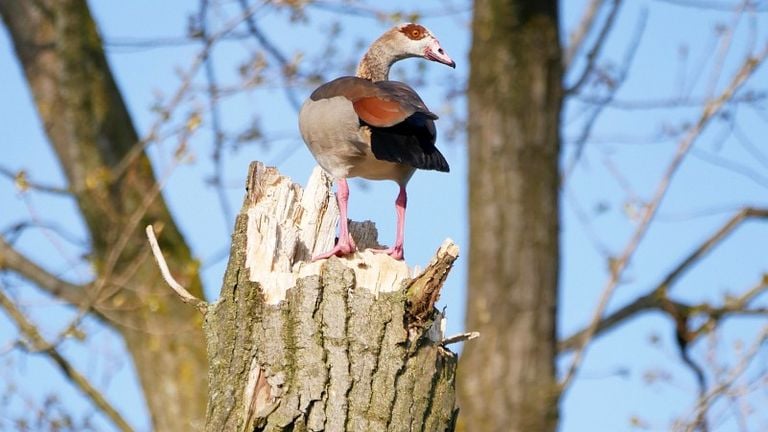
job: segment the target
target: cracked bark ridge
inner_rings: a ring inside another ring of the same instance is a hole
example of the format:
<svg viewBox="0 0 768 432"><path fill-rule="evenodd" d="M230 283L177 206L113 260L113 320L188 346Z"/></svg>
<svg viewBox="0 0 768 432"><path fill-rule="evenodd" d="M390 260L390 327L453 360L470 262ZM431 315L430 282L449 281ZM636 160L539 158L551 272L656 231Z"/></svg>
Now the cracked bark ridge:
<svg viewBox="0 0 768 432"><path fill-rule="evenodd" d="M416 323L410 313L409 288L418 283L434 288L425 308L437 315L432 302L444 279L459 250L449 241L442 246L433 262L415 279L406 264L381 253L359 252L349 257L307 262L312 255L332 247L338 214L327 177L319 169L314 172L305 191L275 170L254 162L249 172L247 197L235 225L231 253L219 300L209 308L205 323L209 360L209 396L206 431L453 431L456 417L454 382L457 356L428 337L428 322L440 321L422 311L424 319ZM354 225L353 234L359 248L377 246L375 227L369 222Z"/></svg>

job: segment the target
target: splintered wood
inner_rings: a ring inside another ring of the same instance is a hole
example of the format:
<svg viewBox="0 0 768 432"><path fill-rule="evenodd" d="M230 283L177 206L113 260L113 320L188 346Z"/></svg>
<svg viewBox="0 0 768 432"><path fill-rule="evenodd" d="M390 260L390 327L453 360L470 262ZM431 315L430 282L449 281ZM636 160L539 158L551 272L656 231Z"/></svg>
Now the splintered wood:
<svg viewBox="0 0 768 432"><path fill-rule="evenodd" d="M286 291L295 286L298 278L318 274L321 266L326 260L311 263L311 257L330 249L334 246L339 213L336 201L331 189L331 179L317 166L313 172L305 190L275 169L254 161L249 170L247 209L248 220L247 226L246 267L250 273L249 279L262 287L266 304L277 304L285 299ZM360 223L351 222L350 231L357 244L358 252L339 260L355 272L357 286L375 293L401 290L404 281L415 276L403 261L397 261L385 254L377 254L364 249L380 246L377 241L377 232L373 223L367 221ZM458 251L458 247L448 240L437 253L449 251L454 261ZM433 259L433 263L441 263L442 268L437 273L446 273L444 260ZM431 273L438 269L427 268Z"/></svg>

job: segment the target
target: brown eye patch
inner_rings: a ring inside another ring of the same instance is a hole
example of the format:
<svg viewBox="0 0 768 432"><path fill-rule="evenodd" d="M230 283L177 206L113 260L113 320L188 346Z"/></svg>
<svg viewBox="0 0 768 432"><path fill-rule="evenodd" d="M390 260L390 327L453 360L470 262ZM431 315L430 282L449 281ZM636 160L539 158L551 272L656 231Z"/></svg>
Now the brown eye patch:
<svg viewBox="0 0 768 432"><path fill-rule="evenodd" d="M418 40L423 39L427 35L427 31L423 26L416 24L408 24L399 30L409 38L413 40Z"/></svg>

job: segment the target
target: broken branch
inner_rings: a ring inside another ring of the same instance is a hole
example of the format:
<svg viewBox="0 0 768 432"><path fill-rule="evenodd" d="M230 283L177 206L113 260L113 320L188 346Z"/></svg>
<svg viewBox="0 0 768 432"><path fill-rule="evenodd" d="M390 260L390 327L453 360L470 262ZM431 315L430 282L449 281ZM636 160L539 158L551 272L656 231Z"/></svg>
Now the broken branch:
<svg viewBox="0 0 768 432"><path fill-rule="evenodd" d="M206 313L208 304L204 301L199 299L190 293L186 288L176 281L170 272L166 261L163 255L151 224L146 227L146 233L153 253L163 278L166 282L176 293L181 299L185 303L191 304L197 308L201 313Z"/></svg>

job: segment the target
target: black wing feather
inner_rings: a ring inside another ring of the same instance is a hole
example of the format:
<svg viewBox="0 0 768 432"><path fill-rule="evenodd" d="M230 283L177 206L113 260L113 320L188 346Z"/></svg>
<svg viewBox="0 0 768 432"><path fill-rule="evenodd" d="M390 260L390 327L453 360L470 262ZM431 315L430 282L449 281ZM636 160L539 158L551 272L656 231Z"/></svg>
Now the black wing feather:
<svg viewBox="0 0 768 432"><path fill-rule="evenodd" d="M372 152L377 159L409 165L419 169L434 170L445 172L449 172L449 166L444 157L435 146L436 134L433 118L434 114L427 111L415 113L402 122L390 127L375 127L367 125L371 131L371 146Z"/></svg>

